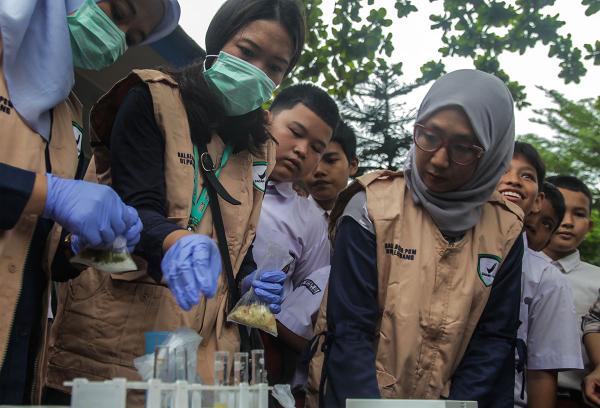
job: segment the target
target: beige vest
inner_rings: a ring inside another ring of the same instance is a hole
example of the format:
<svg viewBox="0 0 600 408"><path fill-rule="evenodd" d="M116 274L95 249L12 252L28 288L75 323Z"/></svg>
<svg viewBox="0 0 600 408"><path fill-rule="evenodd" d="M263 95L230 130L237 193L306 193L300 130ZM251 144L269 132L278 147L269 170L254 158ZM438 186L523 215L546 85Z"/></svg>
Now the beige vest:
<svg viewBox="0 0 600 408"><path fill-rule="evenodd" d="M151 331L168 331L183 327L194 328L203 338L198 353L198 367L203 381L211 384L213 380L213 356L215 350L239 351L239 339L237 325L226 323L227 285L224 272L220 275L217 293L213 299L204 299L188 313L180 309L168 288L153 281L146 273L145 261L138 259L138 271L119 275L103 273L90 268L70 283L59 300L58 312L52 328L49 362L48 386L64 390L62 383L75 377L85 377L92 380L120 377L139 379L132 360L144 354L144 333ZM192 162L186 159L194 156L186 114L177 84L170 76L155 70L138 70L122 80L96 104L92 112L92 126L96 137L101 140L108 140L116 112L122 100L132 86L144 82L149 86L152 97L156 121L165 138L165 170L168 218L186 228L191 208L194 171ZM234 207L220 198L220 202L233 269L236 275L254 237L264 193L253 187L253 162L268 161L267 175L272 171L275 159L273 142L269 142L264 147L261 154L256 156L244 151L232 155L220 175L221 184L242 204ZM108 153L103 146L96 146L94 153L100 179L109 181ZM216 134L207 147L215 163L219 163L225 146ZM209 235L216 239L209 208L195 232Z"/></svg>
<svg viewBox="0 0 600 408"><path fill-rule="evenodd" d="M332 215L332 225L341 214L347 202L359 189L365 188L367 196L367 210L376 232L378 279L378 302L381 313L375 347L377 379L382 398L438 399L448 395L451 377L460 362L489 297L492 282L484 283L485 276L481 277L479 271L480 255L497 257L503 261L522 230L522 212L515 206L505 201L496 192L484 206L480 220L459 242L448 244L428 214L414 203L401 173L375 172L364 176L342 193ZM309 406L316 406L322 364L322 355L312 360L309 375ZM323 303L315 332L326 328L326 307Z"/></svg>
<svg viewBox="0 0 600 408"><path fill-rule="evenodd" d="M49 147L43 138L29 127L11 104L6 82L2 70L2 44L0 40L0 162L39 173L46 173L46 148L48 147L52 173L63 178L74 178L77 168L77 147L73 131L73 122L81 123L81 106L74 96L54 107L52 119L51 140ZM11 329L21 288L27 252L38 217L24 214L12 230L0 230L0 298L0 368L6 354ZM52 230L47 241L43 265L46 270L46 275L39 278L48 280L49 287L48 271L55 252L60 234L60 227L56 225ZM42 302L43 308L41 312L42 322L41 344L36 364L38 374L43 367L47 319L48 290L46 290ZM33 401L38 400L41 392L40 381L35 382L33 392Z"/></svg>

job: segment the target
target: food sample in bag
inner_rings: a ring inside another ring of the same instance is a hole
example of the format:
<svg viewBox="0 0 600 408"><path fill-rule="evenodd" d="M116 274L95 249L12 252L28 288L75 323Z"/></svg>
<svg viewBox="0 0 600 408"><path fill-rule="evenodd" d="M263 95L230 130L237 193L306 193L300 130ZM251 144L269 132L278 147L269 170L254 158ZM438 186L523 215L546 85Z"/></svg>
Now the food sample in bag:
<svg viewBox="0 0 600 408"><path fill-rule="evenodd" d="M71 264L82 265L92 267L101 271L109 273L120 273L138 270L136 265L127 249L125 237L117 237L112 248L106 249L84 248L81 252L70 259Z"/></svg>
<svg viewBox="0 0 600 408"><path fill-rule="evenodd" d="M251 327L257 328L266 332L274 336L278 335L275 317L266 304L252 303L254 304L241 305L237 305L233 311L228 315L228 321L231 321Z"/></svg>

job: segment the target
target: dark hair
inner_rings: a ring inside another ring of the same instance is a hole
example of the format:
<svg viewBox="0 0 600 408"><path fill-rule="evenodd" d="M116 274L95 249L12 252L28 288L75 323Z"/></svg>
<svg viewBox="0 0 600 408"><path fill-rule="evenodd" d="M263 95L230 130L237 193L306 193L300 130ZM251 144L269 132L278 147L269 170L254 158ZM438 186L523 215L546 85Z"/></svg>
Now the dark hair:
<svg viewBox="0 0 600 408"><path fill-rule="evenodd" d="M555 227L555 231L559 227L564 216L566 209L564 198L562 194L556 186L547 181L544 181L542 191L545 196L545 200L548 200L553 208L558 218L558 222Z"/></svg>
<svg viewBox="0 0 600 408"><path fill-rule="evenodd" d="M548 177L547 181L551 183L558 188L563 188L575 192L579 192L584 194L588 198L589 206L589 211L591 214L592 208L592 196L591 192L584 182L574 176L566 175L560 175Z"/></svg>
<svg viewBox="0 0 600 408"><path fill-rule="evenodd" d="M260 108L240 116L230 117L226 113L220 102L209 87L203 76L204 66L204 58L178 72L169 72L178 83L183 103L187 113L192 140L195 144L208 143L213 132L217 132L224 141L234 146L235 151L248 150L255 153L270 137L265 127L265 112ZM304 44L305 34L305 23L301 6L294 0L227 0L213 17L206 34L207 54L218 54L225 44L242 28L252 22L261 19L277 21L287 30L294 45L294 53L287 72L291 70L297 62Z"/></svg>
<svg viewBox="0 0 600 408"><path fill-rule="evenodd" d="M543 185L546 171L544 162L538 152L531 144L523 142L517 141L515 143L513 157L519 155L532 165L536 171L538 182L538 190L541 191L543 190Z"/></svg>
<svg viewBox="0 0 600 408"><path fill-rule="evenodd" d="M337 142L341 147L349 163L356 158L356 153L357 137L354 129L343 120L340 120L333 134L331 142Z"/></svg>
<svg viewBox="0 0 600 408"><path fill-rule="evenodd" d="M270 108L271 112L275 114L282 110L291 109L300 102L322 119L334 132L340 120L338 106L331 96L327 92L315 85L307 83L298 84L290 86L284 89L277 95Z"/></svg>
<svg viewBox="0 0 600 408"><path fill-rule="evenodd" d="M227 0L216 13L209 26L205 38L206 50L209 55L216 55L233 36L242 28L256 20L266 20L279 22L284 29L286 29L294 45L294 51L286 74L291 71L298 61L304 46L306 25L302 6L295 0Z"/></svg>

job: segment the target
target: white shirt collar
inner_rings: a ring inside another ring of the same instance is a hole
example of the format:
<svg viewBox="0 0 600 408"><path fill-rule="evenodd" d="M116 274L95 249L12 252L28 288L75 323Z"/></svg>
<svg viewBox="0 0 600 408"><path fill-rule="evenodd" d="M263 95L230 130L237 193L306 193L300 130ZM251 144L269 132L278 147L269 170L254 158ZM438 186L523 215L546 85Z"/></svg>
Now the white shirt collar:
<svg viewBox="0 0 600 408"><path fill-rule="evenodd" d="M574 271L581 263L580 254L577 249L575 252L569 255L559 259L553 263L564 273L568 274Z"/></svg>
<svg viewBox="0 0 600 408"><path fill-rule="evenodd" d="M267 186L267 194L271 189L271 192L276 191L276 193L288 199L296 197L297 193L293 190L293 186L292 182L281 182L269 180Z"/></svg>

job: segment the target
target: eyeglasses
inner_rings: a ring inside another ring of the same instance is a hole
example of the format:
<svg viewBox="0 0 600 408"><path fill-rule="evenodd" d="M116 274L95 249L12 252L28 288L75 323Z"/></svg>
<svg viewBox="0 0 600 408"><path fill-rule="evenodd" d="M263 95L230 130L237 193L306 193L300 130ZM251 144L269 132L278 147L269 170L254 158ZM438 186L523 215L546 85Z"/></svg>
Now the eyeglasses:
<svg viewBox="0 0 600 408"><path fill-rule="evenodd" d="M449 142L447 137L439 134L435 131L422 125L417 123L414 129L413 140L417 147L423 151L431 153L435 152L444 147L446 147L450 161L459 165L468 165L479 159L485 151L482 147L476 145L472 145L461 143L453 143Z"/></svg>

